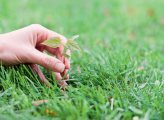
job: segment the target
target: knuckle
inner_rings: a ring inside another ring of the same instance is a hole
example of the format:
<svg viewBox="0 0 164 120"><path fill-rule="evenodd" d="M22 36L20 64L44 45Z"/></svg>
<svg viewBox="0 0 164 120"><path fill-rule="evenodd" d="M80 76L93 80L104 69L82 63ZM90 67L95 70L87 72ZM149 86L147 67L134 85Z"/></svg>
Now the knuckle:
<svg viewBox="0 0 164 120"><path fill-rule="evenodd" d="M29 26L34 27L41 27L41 25L39 24L32 24Z"/></svg>
<svg viewBox="0 0 164 120"><path fill-rule="evenodd" d="M42 29L43 26L39 24L31 24L30 27L33 31L37 31L41 29Z"/></svg>

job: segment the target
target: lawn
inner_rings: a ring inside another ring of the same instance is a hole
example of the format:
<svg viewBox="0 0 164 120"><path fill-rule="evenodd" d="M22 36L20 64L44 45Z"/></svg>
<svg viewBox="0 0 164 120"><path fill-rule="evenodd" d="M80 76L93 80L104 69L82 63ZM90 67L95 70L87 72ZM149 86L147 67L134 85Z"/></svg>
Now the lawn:
<svg viewBox="0 0 164 120"><path fill-rule="evenodd" d="M53 80L53 74L44 70L46 76L53 86L51 89L39 82L38 76L34 74L28 66L23 65L12 67L0 66L0 120L16 119L25 120L38 119L38 120L61 119L76 120L78 119L83 120L87 119L110 120L112 119L117 120L121 119L126 120L137 120L141 119L146 120L160 120L164 119L164 6L164 0L80 0L7 0L0 0L0 33L8 32L35 23L40 24L59 33L64 35L69 38L74 35L80 35L78 42L82 50L80 53L73 53L72 55L69 86L67 90L63 93ZM49 102L36 107L31 103L34 101L47 99Z"/></svg>

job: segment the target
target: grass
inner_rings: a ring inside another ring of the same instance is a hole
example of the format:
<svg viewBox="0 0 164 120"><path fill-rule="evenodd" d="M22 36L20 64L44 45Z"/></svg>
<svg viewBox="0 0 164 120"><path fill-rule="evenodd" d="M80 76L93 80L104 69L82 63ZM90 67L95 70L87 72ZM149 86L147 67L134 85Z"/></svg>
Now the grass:
<svg viewBox="0 0 164 120"><path fill-rule="evenodd" d="M55 0L38 0L34 1L30 0L1 0L0 9L0 33L8 32L25 26L34 23L39 23L46 27L64 35L68 38L76 34L81 35L78 42L83 50L79 55L75 53L72 57L72 67L70 71L70 76L72 80L69 81L69 87L64 95L53 81L53 87L49 89L39 82L38 78L31 70L28 66L22 65L14 67L0 67L0 119L28 119L68 119L72 120L81 119L98 119L107 120L114 119L116 120L121 119L128 120L137 118L147 120L164 119L164 44L164 36L163 32L164 28L164 22L163 7L164 3L163 0L124 0L126 1L118 0L92 0L88 1L67 0L63 1ZM33 106L31 101L40 100L48 98L49 102L38 107ZM48 79L52 80L53 76L45 71Z"/></svg>

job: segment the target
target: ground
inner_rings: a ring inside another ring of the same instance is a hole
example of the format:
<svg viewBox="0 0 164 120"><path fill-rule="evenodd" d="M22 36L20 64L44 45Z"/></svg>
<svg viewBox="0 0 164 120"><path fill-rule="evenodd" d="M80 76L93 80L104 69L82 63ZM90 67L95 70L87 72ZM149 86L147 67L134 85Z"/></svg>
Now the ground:
<svg viewBox="0 0 164 120"><path fill-rule="evenodd" d="M1 0L0 7L0 33L8 32L34 23L38 23L46 27L64 35L68 38L76 34L80 35L78 42L82 50L80 53L73 53L71 63L70 78L68 90L63 94L60 89L53 80L54 76L49 72L43 71L54 86L50 89L39 82L38 76L35 75L28 66L24 65L13 67L0 66L0 119L19 119L23 120L36 119L42 120L51 119L68 119L73 120L82 119L100 119L105 120L116 119L114 120L122 119L126 120L135 119L142 119L146 120L151 119L164 119L164 33L163 35L164 27L164 0L87 0L33 0ZM34 100L49 100L49 102L36 107L32 103Z"/></svg>

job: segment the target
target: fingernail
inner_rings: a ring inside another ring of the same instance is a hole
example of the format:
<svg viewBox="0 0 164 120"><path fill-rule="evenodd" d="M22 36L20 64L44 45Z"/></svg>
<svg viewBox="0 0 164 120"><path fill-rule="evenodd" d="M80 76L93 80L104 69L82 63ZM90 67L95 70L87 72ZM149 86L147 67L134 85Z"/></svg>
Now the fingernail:
<svg viewBox="0 0 164 120"><path fill-rule="evenodd" d="M58 61L55 65L55 69L57 73L58 72L62 73L64 71L65 67L65 65L63 63L59 62Z"/></svg>

